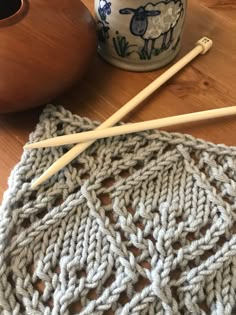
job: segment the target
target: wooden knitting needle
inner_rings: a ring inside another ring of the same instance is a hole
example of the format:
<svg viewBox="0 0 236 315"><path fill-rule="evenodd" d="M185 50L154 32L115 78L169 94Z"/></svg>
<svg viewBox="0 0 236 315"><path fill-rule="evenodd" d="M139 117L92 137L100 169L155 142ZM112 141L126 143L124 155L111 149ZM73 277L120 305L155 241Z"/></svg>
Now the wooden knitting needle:
<svg viewBox="0 0 236 315"><path fill-rule="evenodd" d="M217 109L209 110L186 114L169 117L130 124L114 127L104 129L85 132L62 136L57 137L34 143L26 145L25 148L28 149L36 148L51 147L82 142L115 136L149 130L168 126L177 125L185 123L195 122L201 120L207 120L215 118L224 117L236 114L236 106Z"/></svg>
<svg viewBox="0 0 236 315"><path fill-rule="evenodd" d="M201 54L205 54L212 46L213 42L206 37L202 37L196 44L195 48L186 55L154 81L127 103L110 117L97 128L98 130L110 127L114 125L141 103L155 91L172 77L183 68L196 57ZM38 178L32 183L32 189L34 189L52 176L64 167L91 145L95 141L91 141L87 142L81 143L75 146L55 162Z"/></svg>

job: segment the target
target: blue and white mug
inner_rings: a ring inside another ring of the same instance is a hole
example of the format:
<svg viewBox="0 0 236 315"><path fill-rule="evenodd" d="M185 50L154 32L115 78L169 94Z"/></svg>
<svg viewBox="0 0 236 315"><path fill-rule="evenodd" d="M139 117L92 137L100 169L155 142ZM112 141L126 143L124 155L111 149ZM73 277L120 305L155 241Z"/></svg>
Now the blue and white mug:
<svg viewBox="0 0 236 315"><path fill-rule="evenodd" d="M180 48L182 32L184 24L186 12L186 4L187 0L152 0L152 2L144 0L95 0L95 14L98 27L99 39L98 51L101 56L110 63L120 68L133 71L150 71L164 66L175 58Z"/></svg>

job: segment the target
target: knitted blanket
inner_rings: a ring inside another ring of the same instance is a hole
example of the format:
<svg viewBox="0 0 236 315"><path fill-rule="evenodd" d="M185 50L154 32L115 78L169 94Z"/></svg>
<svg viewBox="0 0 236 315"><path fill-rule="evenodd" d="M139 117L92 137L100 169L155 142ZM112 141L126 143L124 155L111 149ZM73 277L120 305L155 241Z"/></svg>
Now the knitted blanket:
<svg viewBox="0 0 236 315"><path fill-rule="evenodd" d="M25 151L20 162L13 171L9 180L9 190L5 193L0 213L0 315L34 314L57 315L84 314L107 315L111 314L134 315L142 314L177 315L202 314L231 315L235 304L236 274L236 148L213 144L182 134L152 131L105 139L97 141L70 164L36 190L30 190L31 182L72 146ZM30 141L36 141L59 135L94 129L99 124L72 114L63 108L50 105L44 109L36 129L30 136Z"/></svg>

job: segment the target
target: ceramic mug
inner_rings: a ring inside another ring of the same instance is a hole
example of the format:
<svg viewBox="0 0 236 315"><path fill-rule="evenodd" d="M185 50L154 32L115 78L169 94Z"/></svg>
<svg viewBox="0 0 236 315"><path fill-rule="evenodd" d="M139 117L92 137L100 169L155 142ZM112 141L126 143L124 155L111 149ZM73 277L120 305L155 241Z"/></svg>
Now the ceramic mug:
<svg viewBox="0 0 236 315"><path fill-rule="evenodd" d="M120 68L133 71L147 71L159 68L167 64L175 58L180 48L182 31L185 18L187 0L152 0L152 2L144 0L95 0L95 15L98 27L99 39L98 52L108 62Z"/></svg>

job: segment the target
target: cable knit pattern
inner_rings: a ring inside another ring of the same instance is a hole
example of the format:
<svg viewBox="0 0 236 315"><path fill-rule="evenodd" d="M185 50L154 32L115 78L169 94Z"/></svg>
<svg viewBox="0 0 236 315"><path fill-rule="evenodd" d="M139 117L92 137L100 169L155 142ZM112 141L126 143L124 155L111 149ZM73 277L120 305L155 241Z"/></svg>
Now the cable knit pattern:
<svg viewBox="0 0 236 315"><path fill-rule="evenodd" d="M20 162L13 171L9 179L9 189L4 195L0 213L0 315L39 314L66 315L74 314L89 315L136 315L140 314L179 315L200 314L231 315L235 304L236 272L236 148L208 143L188 135L154 131L98 140L70 164L36 190L30 188L32 181L72 146L25 151ZM30 136L30 142L42 140L54 136L94 129L99 124L72 114L63 108L49 105L44 109L36 129Z"/></svg>

